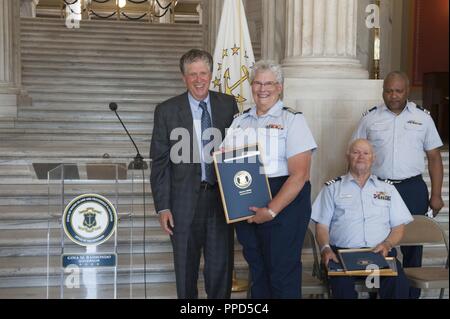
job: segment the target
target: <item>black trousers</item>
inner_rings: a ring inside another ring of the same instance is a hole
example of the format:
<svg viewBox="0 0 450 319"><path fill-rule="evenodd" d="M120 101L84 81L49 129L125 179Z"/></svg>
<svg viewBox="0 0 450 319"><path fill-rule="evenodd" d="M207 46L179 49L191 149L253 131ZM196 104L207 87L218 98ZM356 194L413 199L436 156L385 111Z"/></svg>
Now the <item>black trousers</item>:
<svg viewBox="0 0 450 319"><path fill-rule="evenodd" d="M414 215L425 215L428 209L429 203L429 194L427 186L421 175L420 175L401 182L394 185L410 211ZM401 246L401 251L403 255L403 267L422 267L422 260L423 246ZM416 299L420 297L421 289L411 287L410 290L409 298Z"/></svg>
<svg viewBox="0 0 450 319"><path fill-rule="evenodd" d="M249 265L252 280L251 287L251 297L255 299L288 299L301 298L301 275L302 271L301 254L304 239L310 218L311 212L311 184L307 182L297 197L273 220L260 225L249 224L245 221L236 224L236 231L238 239L243 247L243 254ZM269 178L272 195L275 196L281 188L288 177Z"/></svg>
<svg viewBox="0 0 450 319"><path fill-rule="evenodd" d="M204 263L204 268L203 272L205 285L205 289L208 299L230 299L231 291L233 266L234 258L234 230L232 226L227 224L225 219L218 188L217 188L201 189L196 206L195 213L191 226L189 230L180 232L175 223L174 234L171 238L174 252L177 292L178 298L183 299L198 299L198 293L197 283L201 256L203 251Z"/></svg>

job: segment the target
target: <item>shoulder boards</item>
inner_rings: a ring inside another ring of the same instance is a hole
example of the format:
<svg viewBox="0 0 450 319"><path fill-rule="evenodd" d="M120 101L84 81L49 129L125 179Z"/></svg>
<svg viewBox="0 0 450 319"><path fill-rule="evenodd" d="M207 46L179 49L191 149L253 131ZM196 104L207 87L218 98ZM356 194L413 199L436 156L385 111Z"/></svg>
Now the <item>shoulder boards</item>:
<svg viewBox="0 0 450 319"><path fill-rule="evenodd" d="M368 115L370 113L376 110L377 108L377 106L376 106L372 108L362 114L362 117L364 117Z"/></svg>
<svg viewBox="0 0 450 319"><path fill-rule="evenodd" d="M392 181L389 179L383 179L379 177L377 177L378 179L379 180L384 182L390 185L393 185L394 184L393 181Z"/></svg>
<svg viewBox="0 0 450 319"><path fill-rule="evenodd" d="M343 179L340 177L338 177L329 181L325 182L325 185L329 186Z"/></svg>
<svg viewBox="0 0 450 319"><path fill-rule="evenodd" d="M302 114L304 113L295 110L295 109L288 107L283 107L283 110L287 111L293 114Z"/></svg>
<svg viewBox="0 0 450 319"><path fill-rule="evenodd" d="M233 117L234 119L244 114L245 114L249 113L250 109L250 108L242 112L236 113Z"/></svg>
<svg viewBox="0 0 450 319"><path fill-rule="evenodd" d="M431 115L431 112L423 107L418 105L416 105L417 109L418 109L422 111L428 115Z"/></svg>

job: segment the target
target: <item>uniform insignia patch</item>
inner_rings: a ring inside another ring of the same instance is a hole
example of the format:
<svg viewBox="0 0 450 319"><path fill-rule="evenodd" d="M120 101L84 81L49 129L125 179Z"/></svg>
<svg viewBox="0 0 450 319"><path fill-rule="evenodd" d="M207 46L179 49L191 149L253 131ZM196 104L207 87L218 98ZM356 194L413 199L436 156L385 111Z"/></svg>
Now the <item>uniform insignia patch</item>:
<svg viewBox="0 0 450 319"><path fill-rule="evenodd" d="M284 130L283 126L280 124L270 124L266 125L266 127L267 129L271 129Z"/></svg>
<svg viewBox="0 0 450 319"><path fill-rule="evenodd" d="M423 107L418 105L416 107L420 110L427 114L427 115L431 115L431 112Z"/></svg>
<svg viewBox="0 0 450 319"><path fill-rule="evenodd" d="M329 181L325 182L325 185L329 186L337 182L338 180L339 182L342 178L340 177L338 177Z"/></svg>
<svg viewBox="0 0 450 319"><path fill-rule="evenodd" d="M376 199L382 200L389 201L391 200L391 196L390 196L384 192L377 192L373 195L375 200Z"/></svg>
<svg viewBox="0 0 450 319"><path fill-rule="evenodd" d="M372 108L363 113L362 116L363 117L367 116L368 114L376 110L377 108L377 106L376 106Z"/></svg>
<svg viewBox="0 0 450 319"><path fill-rule="evenodd" d="M383 179L379 177L378 176L378 180L382 181L390 185L394 185L394 182L388 179Z"/></svg>
<svg viewBox="0 0 450 319"><path fill-rule="evenodd" d="M283 107L283 110L287 111L293 114L302 114L304 113L295 110L295 109L288 107Z"/></svg>
<svg viewBox="0 0 450 319"><path fill-rule="evenodd" d="M236 113L233 117L234 119L244 114L246 114L250 112L250 109L248 109L242 112Z"/></svg>

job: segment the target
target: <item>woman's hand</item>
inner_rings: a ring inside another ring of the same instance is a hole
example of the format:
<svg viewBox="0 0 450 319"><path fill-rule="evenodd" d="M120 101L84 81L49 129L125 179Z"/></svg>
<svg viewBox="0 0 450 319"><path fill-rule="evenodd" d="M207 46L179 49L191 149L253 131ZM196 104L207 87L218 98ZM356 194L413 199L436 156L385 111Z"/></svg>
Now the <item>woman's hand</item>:
<svg viewBox="0 0 450 319"><path fill-rule="evenodd" d="M255 215L246 221L249 223L263 224L264 223L270 221L274 219L270 213L268 208L267 207L261 208L253 207L248 208L255 213Z"/></svg>

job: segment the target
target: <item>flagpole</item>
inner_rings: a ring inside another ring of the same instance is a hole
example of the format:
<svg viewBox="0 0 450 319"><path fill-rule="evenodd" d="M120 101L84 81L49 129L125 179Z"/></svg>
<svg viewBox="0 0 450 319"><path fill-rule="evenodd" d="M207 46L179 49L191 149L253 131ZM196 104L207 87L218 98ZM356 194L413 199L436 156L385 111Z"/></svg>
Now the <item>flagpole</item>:
<svg viewBox="0 0 450 319"><path fill-rule="evenodd" d="M250 79L250 70L255 62L244 8L241 0L225 0L223 5L221 19L217 36L214 57L213 80L210 87L213 90L232 95L236 98L238 106L240 112L243 112L245 106L252 102ZM247 290L249 286L249 281L244 279L238 279L233 264L232 285L232 292L241 292Z"/></svg>

